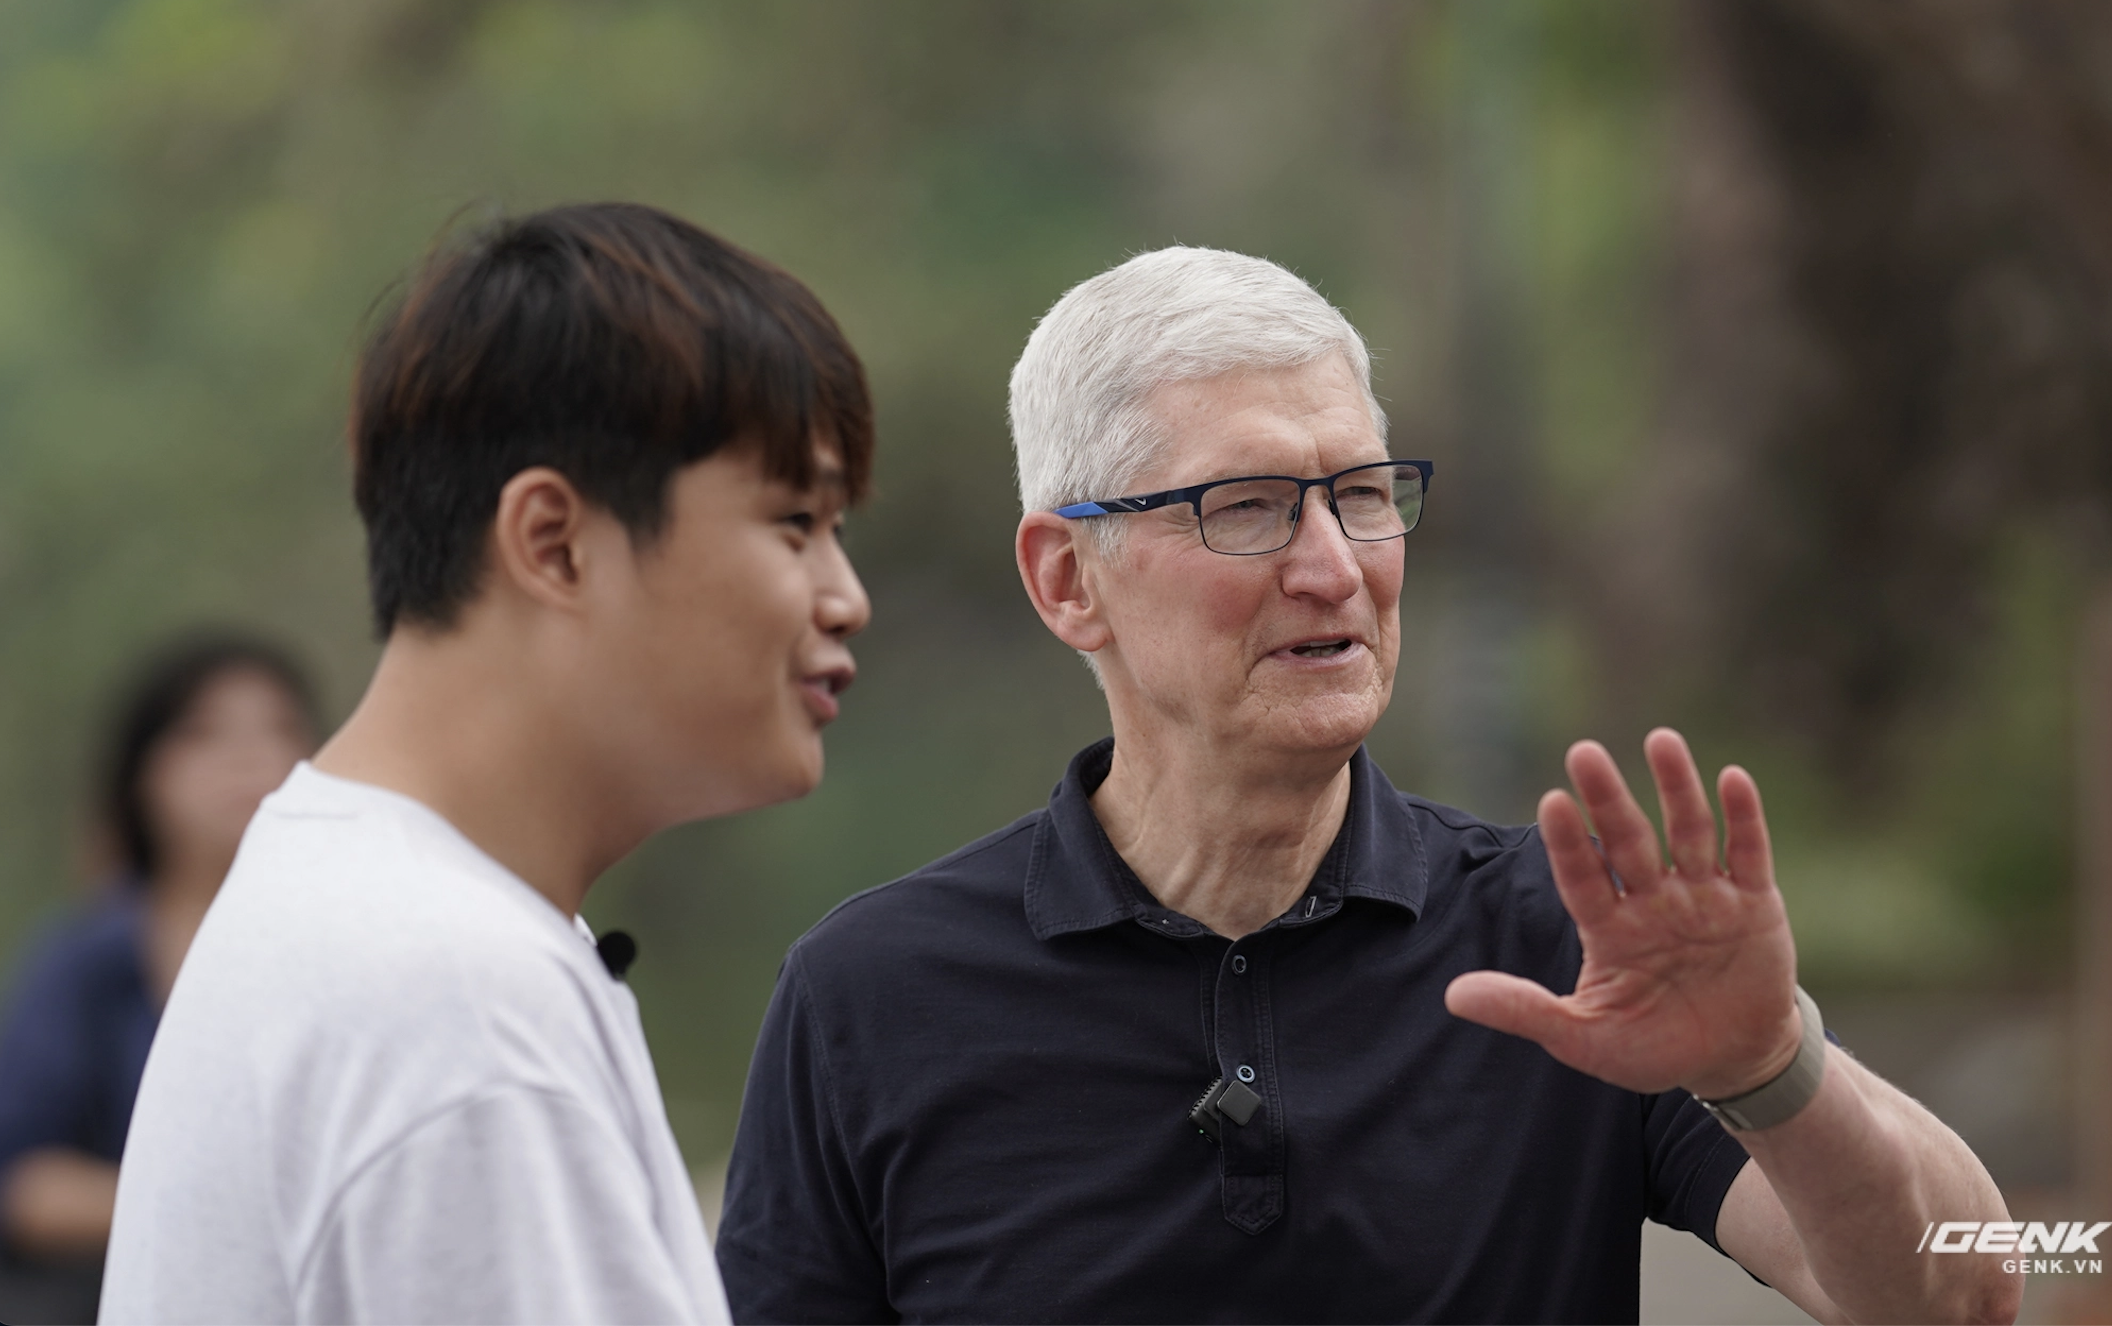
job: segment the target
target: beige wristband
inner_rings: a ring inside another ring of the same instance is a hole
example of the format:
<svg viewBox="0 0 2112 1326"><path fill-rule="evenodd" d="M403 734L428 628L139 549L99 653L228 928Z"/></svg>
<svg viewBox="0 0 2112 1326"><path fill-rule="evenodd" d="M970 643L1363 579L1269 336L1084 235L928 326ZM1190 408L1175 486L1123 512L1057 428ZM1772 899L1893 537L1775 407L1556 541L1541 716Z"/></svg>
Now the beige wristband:
<svg viewBox="0 0 2112 1326"><path fill-rule="evenodd" d="M1802 1036L1797 1055L1785 1070L1758 1088L1734 1097L1714 1101L1695 1099L1726 1128L1735 1131L1755 1131L1775 1127L1799 1113L1817 1093L1823 1077L1826 1057L1826 1040L1821 1012L1810 996L1799 985L1794 992L1802 1024Z"/></svg>

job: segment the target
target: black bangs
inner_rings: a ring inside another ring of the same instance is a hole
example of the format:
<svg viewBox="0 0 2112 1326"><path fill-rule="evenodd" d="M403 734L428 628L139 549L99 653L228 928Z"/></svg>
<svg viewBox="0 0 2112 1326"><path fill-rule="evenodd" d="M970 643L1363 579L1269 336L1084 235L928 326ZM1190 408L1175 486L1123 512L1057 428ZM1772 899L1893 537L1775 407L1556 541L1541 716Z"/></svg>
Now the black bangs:
<svg viewBox="0 0 2112 1326"><path fill-rule="evenodd" d="M360 368L351 421L356 497L369 534L369 576L377 625L384 636L401 620L447 627L478 581L484 536L504 484L523 468L550 465L644 540L656 536L665 520L667 483L676 470L731 446L756 448L768 476L805 489L817 482L817 448L835 456L848 499L859 500L869 488L873 439L871 405L861 364L834 320L805 286L775 266L657 209L632 203L564 207L505 222L431 259L375 333Z"/></svg>

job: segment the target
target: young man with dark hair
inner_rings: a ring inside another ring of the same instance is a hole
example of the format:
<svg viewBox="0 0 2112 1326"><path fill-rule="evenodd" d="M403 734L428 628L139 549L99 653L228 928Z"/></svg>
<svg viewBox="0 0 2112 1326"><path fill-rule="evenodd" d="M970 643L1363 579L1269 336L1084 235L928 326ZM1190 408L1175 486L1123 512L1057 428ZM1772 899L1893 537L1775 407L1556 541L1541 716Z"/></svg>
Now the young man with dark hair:
<svg viewBox="0 0 2112 1326"><path fill-rule="evenodd" d="M727 1311L690 1183L668 1125L617 943L597 949L576 913L595 877L658 829L803 795L821 777L821 734L854 670L844 641L866 623L870 605L836 538L842 512L867 486L873 429L862 369L831 317L796 279L676 218L638 205L561 208L505 223L432 259L373 337L359 369L350 428L382 656L366 696L342 730L263 805L174 988L146 1071L124 1158L102 1313L110 1321L724 1321Z"/></svg>

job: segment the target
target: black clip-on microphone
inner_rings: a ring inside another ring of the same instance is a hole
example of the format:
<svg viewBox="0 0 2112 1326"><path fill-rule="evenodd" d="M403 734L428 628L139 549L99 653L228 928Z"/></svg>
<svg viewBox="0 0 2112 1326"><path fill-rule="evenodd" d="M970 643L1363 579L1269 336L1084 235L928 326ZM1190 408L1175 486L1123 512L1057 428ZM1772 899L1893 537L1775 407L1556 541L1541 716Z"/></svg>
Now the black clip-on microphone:
<svg viewBox="0 0 2112 1326"><path fill-rule="evenodd" d="M610 930L596 939L595 948L600 959L612 978L622 981L628 969L635 961L638 954L638 945L631 935L621 930Z"/></svg>
<svg viewBox="0 0 2112 1326"><path fill-rule="evenodd" d="M1221 1140L1222 1120L1228 1119L1234 1124L1243 1127L1249 1122L1263 1099L1243 1082L1235 1081L1229 1083L1221 1074L1209 1086L1187 1116L1203 1135L1213 1141Z"/></svg>

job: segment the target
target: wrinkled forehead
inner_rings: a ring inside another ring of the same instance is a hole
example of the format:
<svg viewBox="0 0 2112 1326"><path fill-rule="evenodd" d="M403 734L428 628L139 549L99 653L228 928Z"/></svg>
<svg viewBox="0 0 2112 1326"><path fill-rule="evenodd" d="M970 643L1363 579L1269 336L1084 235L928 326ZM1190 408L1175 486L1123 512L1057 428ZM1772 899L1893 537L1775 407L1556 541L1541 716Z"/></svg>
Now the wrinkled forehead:
<svg viewBox="0 0 2112 1326"><path fill-rule="evenodd" d="M1297 366L1240 369L1218 375L1160 383L1141 402L1157 433L1153 462L1133 487L1173 487L1263 472L1311 478L1388 456L1360 378L1341 357L1332 355Z"/></svg>

